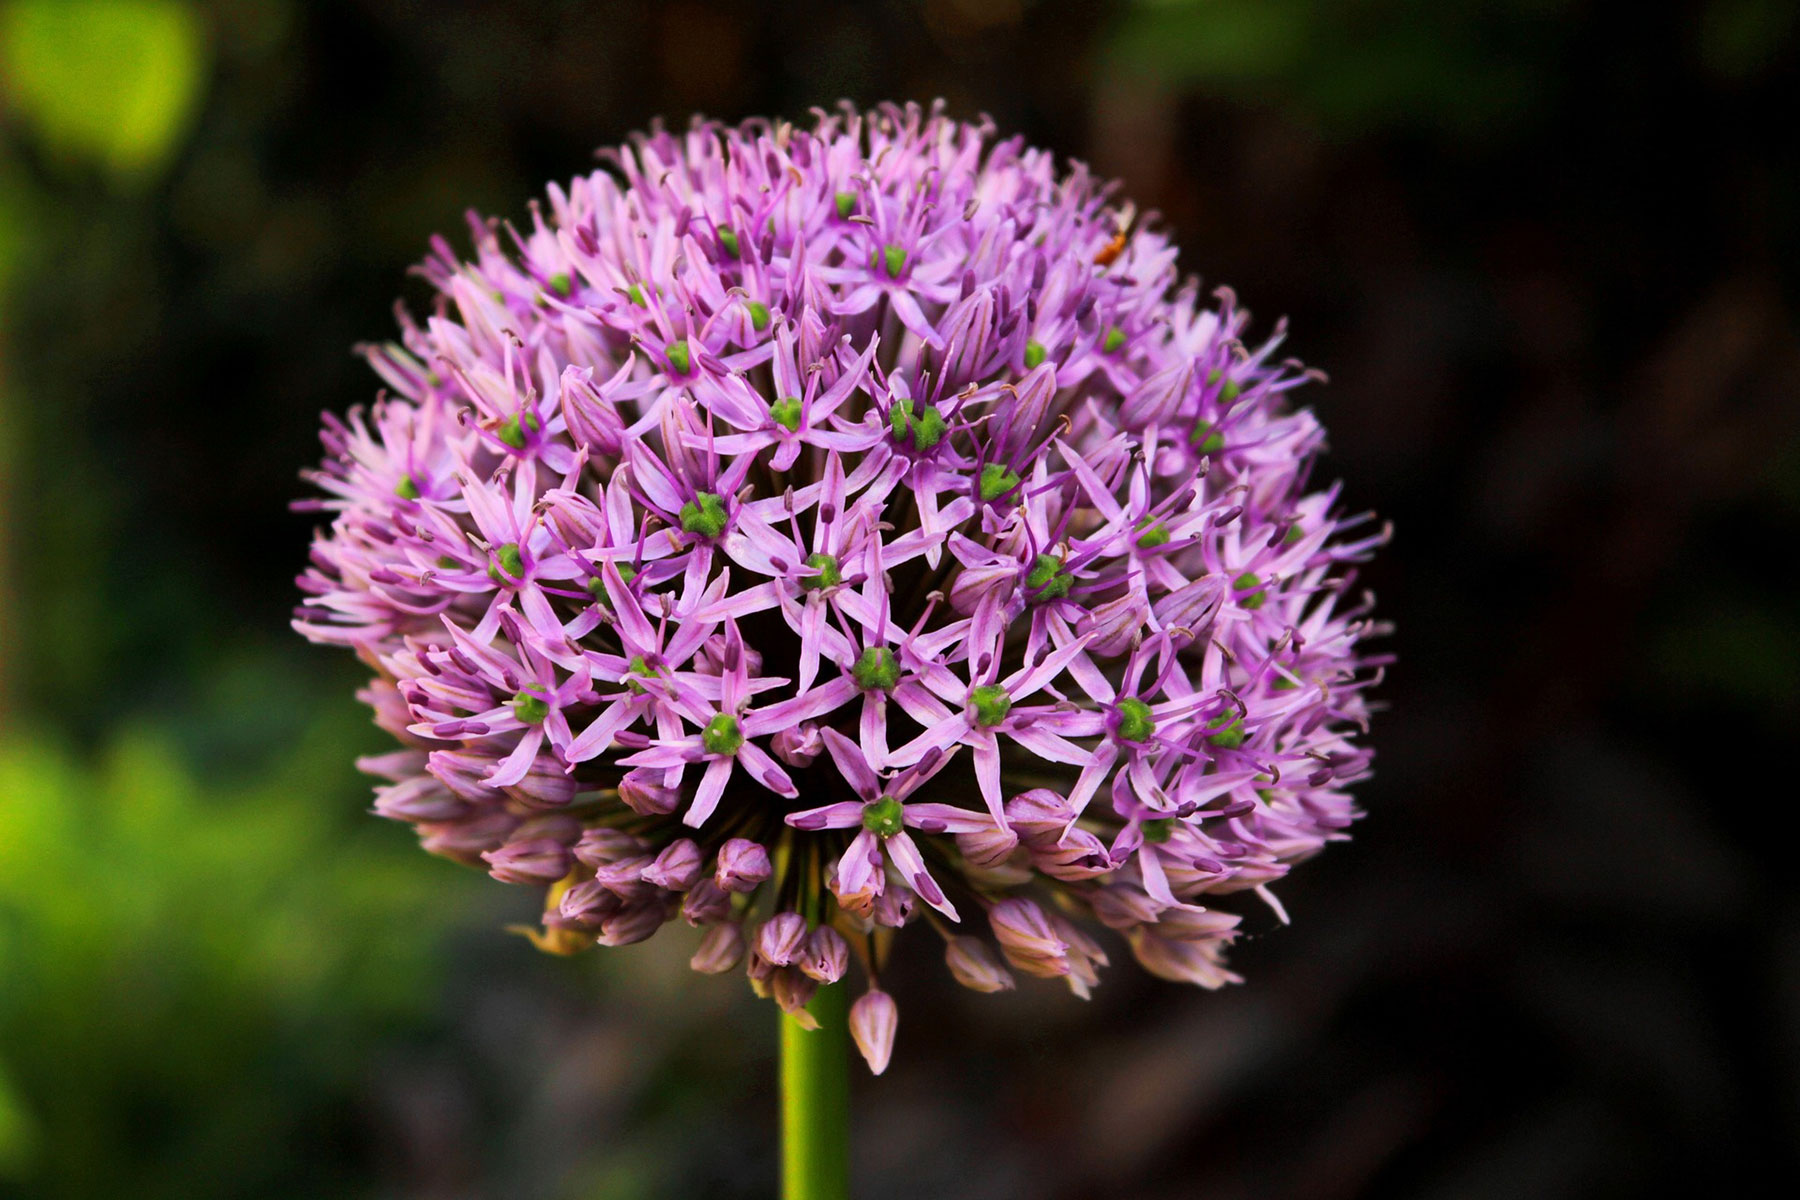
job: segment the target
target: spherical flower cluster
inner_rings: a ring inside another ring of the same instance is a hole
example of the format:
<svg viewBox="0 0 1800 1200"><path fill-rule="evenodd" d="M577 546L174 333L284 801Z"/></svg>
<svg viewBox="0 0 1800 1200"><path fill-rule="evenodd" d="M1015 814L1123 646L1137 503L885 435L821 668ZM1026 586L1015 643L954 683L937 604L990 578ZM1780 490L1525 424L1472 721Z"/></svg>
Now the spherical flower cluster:
<svg viewBox="0 0 1800 1200"><path fill-rule="evenodd" d="M692 966L709 973L744 965L753 987L802 1019L811 994L856 965L868 988L852 1009L852 1033L877 1071L891 1050L896 1008L877 983L895 930L921 922L939 933L952 976L979 992L1013 988L1014 972L1061 979L1084 997L1108 961L1097 926L1115 931L1151 973L1211 988L1235 979L1221 961L1240 919L1212 899L1266 886L1341 833L1357 814L1345 787L1367 774L1365 691L1380 665L1358 647L1375 626L1344 598L1354 561L1383 537L1338 515L1335 490L1307 488L1322 429L1289 395L1310 373L1243 339L1248 317L1222 289L1212 305L1176 274L1176 249L1079 166L930 110L819 113L809 128L761 121L642 135L533 211L528 232L475 218L472 262L438 241L422 272L439 293L433 314L366 354L390 390L368 411L325 420L322 511L295 628L314 641L351 646L376 674L362 697L404 748L361 764L382 778L375 811L415 825L426 847L547 895L539 946L561 952L640 941L677 918L703 930Z"/></svg>

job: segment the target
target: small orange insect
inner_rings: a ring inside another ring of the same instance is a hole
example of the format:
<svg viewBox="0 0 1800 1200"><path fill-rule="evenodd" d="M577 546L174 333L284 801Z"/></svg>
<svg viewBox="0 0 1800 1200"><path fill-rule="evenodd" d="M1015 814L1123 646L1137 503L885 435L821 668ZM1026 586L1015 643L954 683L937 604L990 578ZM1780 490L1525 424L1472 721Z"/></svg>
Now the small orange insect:
<svg viewBox="0 0 1800 1200"><path fill-rule="evenodd" d="M1120 212L1115 235L1097 254L1094 260L1095 265L1104 267L1112 264L1123 252L1126 246L1130 228L1135 216L1134 206L1128 203Z"/></svg>

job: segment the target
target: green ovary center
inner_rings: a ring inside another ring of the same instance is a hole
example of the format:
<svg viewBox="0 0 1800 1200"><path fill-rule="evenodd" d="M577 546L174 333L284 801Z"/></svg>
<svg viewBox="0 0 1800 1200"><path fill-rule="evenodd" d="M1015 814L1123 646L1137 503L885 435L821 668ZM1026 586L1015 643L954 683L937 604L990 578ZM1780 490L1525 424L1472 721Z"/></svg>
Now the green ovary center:
<svg viewBox="0 0 1800 1200"><path fill-rule="evenodd" d="M702 732L701 739L703 747L707 753L720 756L734 755L742 746L745 740L736 718L728 714L719 714L710 720Z"/></svg>
<svg viewBox="0 0 1800 1200"><path fill-rule="evenodd" d="M863 828L883 838L891 837L901 832L904 826L902 802L891 796L885 796L864 806L861 819Z"/></svg>

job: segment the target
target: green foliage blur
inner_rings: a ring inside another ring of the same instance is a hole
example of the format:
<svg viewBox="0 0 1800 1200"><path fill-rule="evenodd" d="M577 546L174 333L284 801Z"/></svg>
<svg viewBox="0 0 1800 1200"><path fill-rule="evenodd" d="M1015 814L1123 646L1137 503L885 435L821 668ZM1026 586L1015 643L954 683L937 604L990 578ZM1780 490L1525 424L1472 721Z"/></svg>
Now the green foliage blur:
<svg viewBox="0 0 1800 1200"><path fill-rule="evenodd" d="M0 662L0 1195L27 1198L337 1195L350 1186L334 1143L356 1133L373 1047L429 1028L438 945L469 893L454 886L463 876L417 854L409 838L366 817L367 784L351 768L352 747L378 745L337 690L310 689L263 636L226 630L200 691L126 725L68 728L57 705L33 705L19 681L60 671L98 681L67 648L92 637L102 598L93 575L32 627L49 638L10 638ZM127 220L137 197L155 188L190 130L212 66L202 15L180 0L16 0L0 9L0 316L16 311L25 293L89 234L56 214L62 187L118 193ZM0 519L21 479L8 465L37 450L31 401L6 374L8 322L0 325ZM0 623L15 631L23 617L13 571L49 564L10 538L0 556ZM90 549L116 536L104 507L87 505L70 527Z"/></svg>
<svg viewBox="0 0 1800 1200"><path fill-rule="evenodd" d="M85 764L44 739L0 743L0 1177L14 1196L186 1198L280 1193L300 1182L319 1188L308 1146L348 1120L344 1098L366 1082L368 1054L377 1037L419 1025L427 1014L433 936L453 898L342 803L346 730L318 724L242 785L203 784L162 733L130 732Z"/></svg>
<svg viewBox="0 0 1800 1200"><path fill-rule="evenodd" d="M1335 0L1138 0L1109 51L1116 66L1145 74L1165 87L1268 100L1343 136L1394 124L1435 126L1456 134L1476 134L1512 123L1542 94L1541 65L1564 28L1556 20L1574 0L1373 0L1350 4Z"/></svg>
<svg viewBox="0 0 1800 1200"><path fill-rule="evenodd" d="M198 15L178 0L17 0L0 10L0 76L6 79L10 106L54 155L75 161L91 160L115 176L128 178L152 173L170 154L187 128L204 82L207 51Z"/></svg>

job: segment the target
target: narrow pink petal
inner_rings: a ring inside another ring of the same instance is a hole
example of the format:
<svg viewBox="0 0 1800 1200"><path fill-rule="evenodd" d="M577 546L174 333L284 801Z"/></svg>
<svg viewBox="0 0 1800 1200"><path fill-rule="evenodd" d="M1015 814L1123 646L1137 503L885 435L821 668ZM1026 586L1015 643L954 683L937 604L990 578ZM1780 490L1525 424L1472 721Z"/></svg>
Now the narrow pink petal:
<svg viewBox="0 0 1800 1200"><path fill-rule="evenodd" d="M788 825L807 830L850 828L858 826L861 822L864 804L854 801L843 801L832 804L787 814L785 821Z"/></svg>
<svg viewBox="0 0 1800 1200"><path fill-rule="evenodd" d="M984 800L997 823L1005 824L1003 797L1000 776L1000 757L996 740L991 734L981 736L974 749L974 759L977 778Z"/></svg>
<svg viewBox="0 0 1800 1200"><path fill-rule="evenodd" d="M917 302L909 292L896 288L889 293L890 305L905 327L935 349L943 347L943 339L932 325Z"/></svg>
<svg viewBox="0 0 1800 1200"><path fill-rule="evenodd" d="M1106 777L1117 757L1118 747L1109 740L1098 747L1084 767L1068 798L1073 813L1078 817L1083 811Z"/></svg>
<svg viewBox="0 0 1800 1200"><path fill-rule="evenodd" d="M539 727L530 727L515 748L486 776L486 783L497 788L516 784L525 777L544 740L543 730Z"/></svg>
<svg viewBox="0 0 1800 1200"><path fill-rule="evenodd" d="M1036 666L1028 671L1016 673L1007 680L1007 689L1015 702L1038 691L1062 672L1068 664L1084 651L1087 639L1083 637L1069 645L1053 651Z"/></svg>
<svg viewBox="0 0 1800 1200"><path fill-rule="evenodd" d="M853 680L840 676L801 695L768 707L752 711L743 718L742 725L748 736L760 736L836 710L853 699L857 691Z"/></svg>
<svg viewBox="0 0 1800 1200"><path fill-rule="evenodd" d="M735 760L731 758L716 758L709 763L695 796L683 818L684 824L696 828L702 825L715 809L734 768Z"/></svg>
<svg viewBox="0 0 1800 1200"><path fill-rule="evenodd" d="M633 722L636 714L634 698L624 697L612 703L572 741L564 752L564 756L571 764L586 761L608 749L615 734Z"/></svg>
<svg viewBox="0 0 1800 1200"><path fill-rule="evenodd" d="M785 771L765 752L753 743L746 742L739 750L737 757L753 777L765 787L780 795L791 798L798 795L798 791Z"/></svg>
<svg viewBox="0 0 1800 1200"><path fill-rule="evenodd" d="M856 792L868 801L876 800L881 794L881 783L865 760L859 747L834 729L826 728L821 731L828 751L840 773Z"/></svg>
<svg viewBox="0 0 1800 1200"><path fill-rule="evenodd" d="M993 828L993 820L990 814L941 803L921 803L905 805L905 824L917 828L923 823L941 825L943 829L932 831L953 833L985 831Z"/></svg>
<svg viewBox="0 0 1800 1200"><path fill-rule="evenodd" d="M884 847L887 856L901 874L924 901L952 920L960 921L959 914L928 871L916 846L908 834L902 832L886 839Z"/></svg>
<svg viewBox="0 0 1800 1200"><path fill-rule="evenodd" d="M859 744L865 761L874 771L885 770L887 758L887 737L886 698L877 692L865 695L859 721Z"/></svg>
<svg viewBox="0 0 1800 1200"><path fill-rule="evenodd" d="M1154 899L1168 907L1175 907L1179 903L1171 890L1162 865L1159 853L1153 845L1142 845L1137 852L1137 861L1146 892Z"/></svg>
<svg viewBox="0 0 1800 1200"><path fill-rule="evenodd" d="M1003 726L1004 731L1009 739L1031 751L1039 757L1050 761L1076 765L1086 764L1093 754L1038 724L1021 728L1013 725Z"/></svg>

